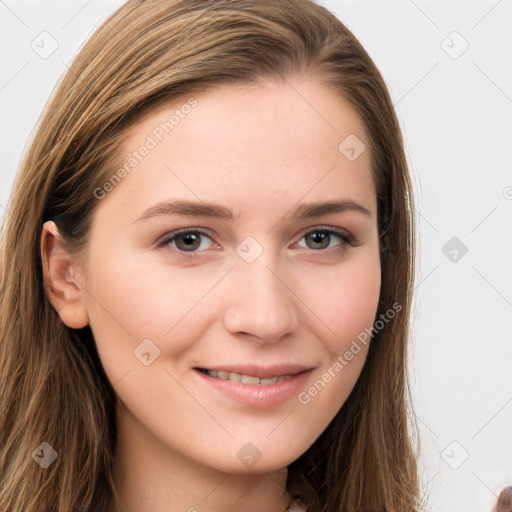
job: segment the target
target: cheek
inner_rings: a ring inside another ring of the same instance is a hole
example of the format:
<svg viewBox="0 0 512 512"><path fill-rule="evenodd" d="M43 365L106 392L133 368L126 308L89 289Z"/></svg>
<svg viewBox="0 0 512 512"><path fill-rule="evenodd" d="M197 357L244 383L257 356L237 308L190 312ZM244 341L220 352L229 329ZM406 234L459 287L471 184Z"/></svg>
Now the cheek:
<svg viewBox="0 0 512 512"><path fill-rule="evenodd" d="M347 350L353 340L357 339L358 335L373 325L377 311L380 294L381 280L380 260L372 254L365 258L355 259L345 265L341 265L331 273L321 276L320 272L314 281L315 286L310 287L308 295L311 309L324 325L322 339L325 347L333 357Z"/></svg>
<svg viewBox="0 0 512 512"><path fill-rule="evenodd" d="M203 300L215 286L225 273L225 269L220 268L208 271L191 268L174 269L170 266L160 264L150 265L141 259L134 258L130 261L114 258L105 258L101 265L97 265L87 281L86 304L93 333L102 359L115 373L138 362L134 357L134 350L146 339L151 340L162 354L171 354L175 356L189 348L201 334L207 324L209 312L205 309L207 301Z"/></svg>
<svg viewBox="0 0 512 512"><path fill-rule="evenodd" d="M315 376L297 396L298 409L305 419L304 425L308 425L305 434L311 438L323 431L336 415L349 396L361 373L368 351L371 338L369 334L374 324L380 293L381 276L379 259L371 259L367 261L359 260L357 264L351 264L344 267L340 266L332 276L322 282L317 280L317 292L309 296L323 323L316 331L322 342L326 357L321 368L317 371Z"/></svg>

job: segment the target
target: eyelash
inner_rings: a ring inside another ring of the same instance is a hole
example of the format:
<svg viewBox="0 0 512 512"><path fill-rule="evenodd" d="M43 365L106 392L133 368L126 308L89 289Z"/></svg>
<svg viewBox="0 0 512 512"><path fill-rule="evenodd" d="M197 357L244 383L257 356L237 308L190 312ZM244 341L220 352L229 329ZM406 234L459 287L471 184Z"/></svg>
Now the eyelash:
<svg viewBox="0 0 512 512"><path fill-rule="evenodd" d="M333 235L339 237L342 242L340 245L329 249L308 249L324 256L332 255L331 251L338 253L343 253L350 248L360 246L359 242L345 231L326 226L319 226L307 232L301 237L299 241L311 234L316 233L325 233L331 236ZM156 243L157 248L169 248L169 244L176 239L179 235L188 234L199 234L204 235L213 240L209 232L199 228L183 228L169 233ZM180 254L180 257L192 259L197 257L202 251L183 251L179 249L172 249Z"/></svg>

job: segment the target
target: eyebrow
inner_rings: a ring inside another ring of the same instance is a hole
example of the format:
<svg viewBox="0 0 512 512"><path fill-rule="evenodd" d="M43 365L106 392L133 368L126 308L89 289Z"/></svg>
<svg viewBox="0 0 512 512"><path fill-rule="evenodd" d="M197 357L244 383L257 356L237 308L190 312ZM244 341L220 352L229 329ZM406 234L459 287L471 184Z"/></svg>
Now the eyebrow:
<svg viewBox="0 0 512 512"><path fill-rule="evenodd" d="M158 216L191 216L215 218L226 221L238 220L239 216L235 216L232 210L222 205L200 201L178 200L172 200L159 203L146 210L133 224L145 221ZM360 213L368 217L372 217L372 212L362 205L356 202L348 200L332 200L330 201L299 204L292 212L292 217L298 220L305 220L335 213L354 212Z"/></svg>

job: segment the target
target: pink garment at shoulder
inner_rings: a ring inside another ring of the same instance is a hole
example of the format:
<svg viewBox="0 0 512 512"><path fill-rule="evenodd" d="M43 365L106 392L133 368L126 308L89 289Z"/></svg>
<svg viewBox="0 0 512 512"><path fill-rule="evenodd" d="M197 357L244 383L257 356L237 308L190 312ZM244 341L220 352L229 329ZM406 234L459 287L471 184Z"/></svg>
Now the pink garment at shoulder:
<svg viewBox="0 0 512 512"><path fill-rule="evenodd" d="M292 501L292 502L289 509L289 512L307 512L307 511L304 505L300 499L296 498Z"/></svg>

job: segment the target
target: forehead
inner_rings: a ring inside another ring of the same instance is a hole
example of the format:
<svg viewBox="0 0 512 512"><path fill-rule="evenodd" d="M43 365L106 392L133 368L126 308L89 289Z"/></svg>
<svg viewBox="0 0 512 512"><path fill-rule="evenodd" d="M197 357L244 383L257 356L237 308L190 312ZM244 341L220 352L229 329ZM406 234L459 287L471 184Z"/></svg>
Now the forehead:
<svg viewBox="0 0 512 512"><path fill-rule="evenodd" d="M338 92L315 79L305 77L258 83L218 85L200 94L184 96L169 103L165 103L145 114L143 118L128 130L124 138L123 149L135 149L145 136L152 135L158 144L169 142L181 135L192 143L205 145L211 139L217 144L222 141L232 145L232 149L248 151L260 142L284 144L283 154L291 142L297 149L297 142L305 142L304 152L323 141L323 146L333 145L337 147L339 142L349 134L357 135L361 140L367 139L365 127L350 102Z"/></svg>
<svg viewBox="0 0 512 512"><path fill-rule="evenodd" d="M264 198L270 203L280 200L280 194L293 192L297 199L306 192L310 198L339 190L342 194L369 198L374 192L370 168L369 143L364 126L352 105L333 89L311 79L296 79L260 84L219 86L199 95L185 97L161 106L149 113L129 130L119 150L120 159L129 175L118 188L135 197L138 203L168 199L173 194L194 199L245 201L248 196Z"/></svg>

